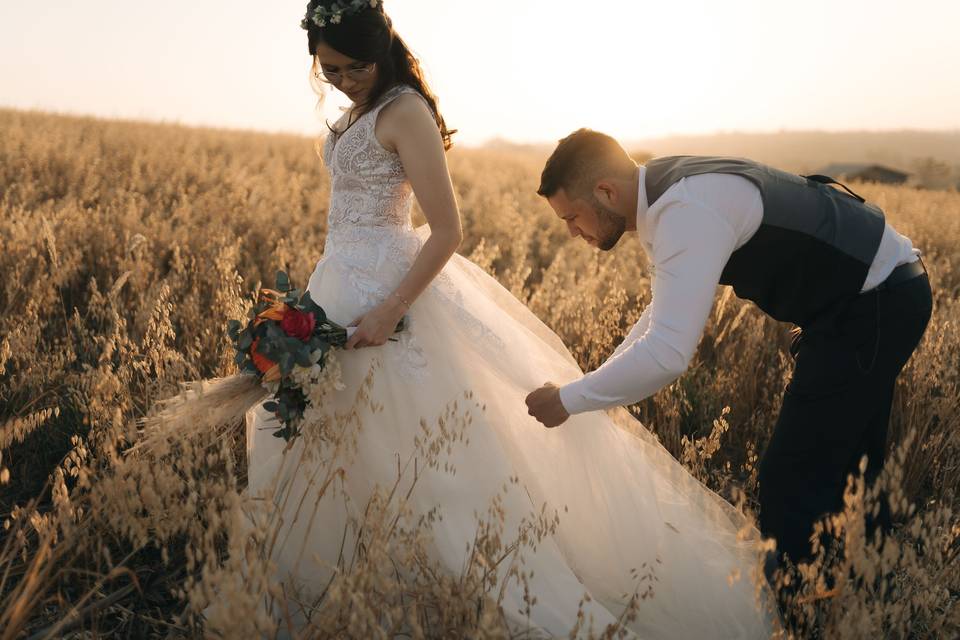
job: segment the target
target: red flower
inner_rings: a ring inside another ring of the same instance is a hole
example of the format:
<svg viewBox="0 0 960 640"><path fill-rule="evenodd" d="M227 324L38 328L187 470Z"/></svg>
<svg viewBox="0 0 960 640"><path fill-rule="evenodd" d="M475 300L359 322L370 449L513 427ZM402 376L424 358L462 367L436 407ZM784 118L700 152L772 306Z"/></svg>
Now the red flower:
<svg viewBox="0 0 960 640"><path fill-rule="evenodd" d="M249 353L251 359L256 368L263 374L267 373L272 369L276 367L276 363L266 357L257 351L260 339L256 337L253 341L250 348Z"/></svg>
<svg viewBox="0 0 960 640"><path fill-rule="evenodd" d="M308 340L312 334L315 324L315 318L313 313L307 313L288 307L285 312L280 323L282 329L286 335L297 338L303 341Z"/></svg>

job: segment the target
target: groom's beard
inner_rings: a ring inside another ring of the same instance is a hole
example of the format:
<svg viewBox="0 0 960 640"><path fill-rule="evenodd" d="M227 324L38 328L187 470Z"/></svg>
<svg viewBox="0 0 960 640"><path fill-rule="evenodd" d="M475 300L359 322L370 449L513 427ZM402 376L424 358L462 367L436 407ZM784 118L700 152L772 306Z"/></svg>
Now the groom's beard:
<svg viewBox="0 0 960 640"><path fill-rule="evenodd" d="M606 207L594 196L593 203L598 220L597 247L604 251L609 251L614 247L625 232L625 219Z"/></svg>

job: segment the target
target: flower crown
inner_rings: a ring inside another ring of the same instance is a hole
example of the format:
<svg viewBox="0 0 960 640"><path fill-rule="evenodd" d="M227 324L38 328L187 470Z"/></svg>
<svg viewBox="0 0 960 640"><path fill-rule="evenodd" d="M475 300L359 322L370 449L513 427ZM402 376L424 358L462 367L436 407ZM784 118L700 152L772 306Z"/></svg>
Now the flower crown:
<svg viewBox="0 0 960 640"><path fill-rule="evenodd" d="M307 14L302 20L300 25L304 30L308 29L311 22L318 27L322 28L329 24L339 24L344 16L358 13L368 8L374 9L381 4L381 0L337 0L328 7L321 5L310 11L309 8Z"/></svg>

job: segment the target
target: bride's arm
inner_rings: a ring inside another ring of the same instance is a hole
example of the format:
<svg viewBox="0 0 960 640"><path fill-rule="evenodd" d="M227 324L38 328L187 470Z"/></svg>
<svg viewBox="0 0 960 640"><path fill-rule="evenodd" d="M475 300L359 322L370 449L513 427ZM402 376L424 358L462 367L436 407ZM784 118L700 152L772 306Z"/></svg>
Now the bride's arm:
<svg viewBox="0 0 960 640"><path fill-rule="evenodd" d="M400 96L381 111L377 120L375 134L383 146L397 153L432 232L411 267L394 291L380 304L355 322L358 328L347 344L347 348L380 345L385 343L408 308L436 276L459 246L463 237L459 213L446 162L442 139L435 120L425 102L415 94L405 94Z"/></svg>

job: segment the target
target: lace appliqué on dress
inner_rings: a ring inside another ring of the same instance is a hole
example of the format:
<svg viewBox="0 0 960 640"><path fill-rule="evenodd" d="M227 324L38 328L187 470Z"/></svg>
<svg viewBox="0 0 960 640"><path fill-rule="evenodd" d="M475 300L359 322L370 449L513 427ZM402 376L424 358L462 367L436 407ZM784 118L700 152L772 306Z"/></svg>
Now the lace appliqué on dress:
<svg viewBox="0 0 960 640"><path fill-rule="evenodd" d="M420 382L425 381L429 375L428 362L426 357L416 338L412 320L411 325L398 335L399 348L395 353L393 360L397 370L404 376Z"/></svg>
<svg viewBox="0 0 960 640"><path fill-rule="evenodd" d="M460 322L460 326L468 335L474 343L483 345L487 352L505 350L505 345L497 333L468 310L462 293L454 284L449 276L445 273L441 272L431 284L429 291L442 297L446 302L454 307L454 313Z"/></svg>
<svg viewBox="0 0 960 640"><path fill-rule="evenodd" d="M343 130L345 117L337 125L343 133L331 133L324 144L323 157L331 177L331 193L324 258L332 260L363 310L368 311L384 300L412 265L423 243L413 229L411 219L412 189L398 155L384 148L376 138L375 130L378 113L396 97L405 93L419 94L408 86L399 86L387 92L377 106L361 116L349 127ZM416 339L412 321L409 327L399 335L393 353L396 367L402 374L422 379L426 374L427 359Z"/></svg>

